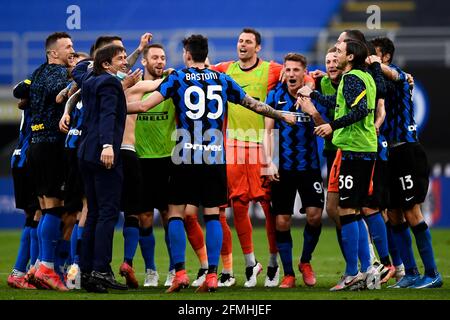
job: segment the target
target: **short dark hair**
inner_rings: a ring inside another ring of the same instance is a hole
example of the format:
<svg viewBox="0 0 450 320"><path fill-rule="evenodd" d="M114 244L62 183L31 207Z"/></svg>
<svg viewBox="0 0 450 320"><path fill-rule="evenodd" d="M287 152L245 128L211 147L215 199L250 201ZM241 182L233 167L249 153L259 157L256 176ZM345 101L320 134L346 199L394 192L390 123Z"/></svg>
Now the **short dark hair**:
<svg viewBox="0 0 450 320"><path fill-rule="evenodd" d="M376 49L376 47L380 48L381 52L383 55L388 54L390 54L390 58L389 63L391 63L393 59L395 51L395 47L393 41L390 39L386 37L378 37L376 38L371 40L370 42Z"/></svg>
<svg viewBox="0 0 450 320"><path fill-rule="evenodd" d="M185 50L190 53L192 57L194 62L204 62L206 59L208 55L208 39L202 35L200 34L196 34L198 35L192 35L188 37L183 39L182 43Z"/></svg>
<svg viewBox="0 0 450 320"><path fill-rule="evenodd" d="M365 61L368 55L368 51L367 47L365 43L361 41L347 39L343 41L346 43L346 55L348 55L353 54L354 56L353 60L351 62L353 70L354 69L365 69Z"/></svg>
<svg viewBox="0 0 450 320"><path fill-rule="evenodd" d="M99 36L96 40L93 47L94 51L112 43L114 40L122 41L122 38L118 36L112 35L114 36Z"/></svg>
<svg viewBox="0 0 450 320"><path fill-rule="evenodd" d="M105 46L98 49L95 54L94 60L94 64L93 68L94 74L98 75L104 72L106 72L105 71L102 64L105 62L112 63L112 58L118 54L122 52L126 52L124 47L112 44L111 44L106 46Z"/></svg>
<svg viewBox="0 0 450 320"><path fill-rule="evenodd" d="M91 58L90 57L90 55L88 53L80 51L76 52L72 55L76 58L82 57L80 58L85 59Z"/></svg>
<svg viewBox="0 0 450 320"><path fill-rule="evenodd" d="M364 35L360 30L352 29L348 29L343 31L347 34L347 39L360 41L364 43L366 43L366 39Z"/></svg>
<svg viewBox="0 0 450 320"><path fill-rule="evenodd" d="M335 53L337 50L336 46L334 46L330 47L327 51L327 55L329 53Z"/></svg>
<svg viewBox="0 0 450 320"><path fill-rule="evenodd" d="M257 45L261 45L261 34L256 30L252 28L244 28L241 32L240 34L245 33L250 33L255 35L256 43Z"/></svg>
<svg viewBox="0 0 450 320"><path fill-rule="evenodd" d="M56 32L51 34L46 38L45 47L46 51L47 51L56 43L58 39L67 38L71 39L71 37L68 33L64 32Z"/></svg>
<svg viewBox="0 0 450 320"><path fill-rule="evenodd" d="M293 61L300 62L305 69L307 65L307 61L306 57L300 54L296 53L289 53L284 56L284 62L289 61Z"/></svg>
<svg viewBox="0 0 450 320"><path fill-rule="evenodd" d="M156 43L151 43L153 44L149 44L144 47L143 53L143 57L145 58L148 52L151 48L158 48L164 50L164 49L163 45Z"/></svg>

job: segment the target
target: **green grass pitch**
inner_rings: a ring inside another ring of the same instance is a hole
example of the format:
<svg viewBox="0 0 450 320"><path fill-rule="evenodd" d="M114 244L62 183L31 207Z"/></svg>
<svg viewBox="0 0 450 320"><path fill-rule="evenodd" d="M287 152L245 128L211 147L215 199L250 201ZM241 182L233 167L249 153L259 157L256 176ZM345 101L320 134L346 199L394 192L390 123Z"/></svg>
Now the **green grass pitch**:
<svg viewBox="0 0 450 320"><path fill-rule="evenodd" d="M167 275L168 261L164 240L164 231L160 228L155 228L156 246L156 263L160 277L160 286L156 288L142 288L121 292L111 290L109 294L90 294L83 290L64 293L42 290L20 290L9 288L6 281L15 261L20 237L20 231L0 231L0 300L170 300L297 300L428 300L450 300L450 229L432 229L433 242L437 264L444 280L444 286L439 289L414 290L410 289L388 289L384 287L380 290L353 292L341 292L335 293L329 292L329 288L335 285L344 269L344 262L339 249L334 228L323 228L320 240L314 253L312 262L317 278L317 285L313 288L307 288L303 283L296 266L301 252L303 226L295 226L292 232L294 244L293 254L297 281L297 287L293 289L267 288L263 286L268 257L268 247L264 228L255 228L253 233L256 257L262 263L264 270L258 278L258 287L249 289L244 288L244 260L235 231L233 229L234 270L237 281L237 285L231 288L220 288L216 293L196 294L194 288L187 288L176 294L165 294L163 284ZM123 238L120 230L117 229L114 240L114 251L112 265L118 279L122 281L117 272L123 256ZM187 270L192 282L196 275L199 263L188 242L187 247ZM138 248L134 262L134 266L141 285L144 278L144 269L142 257ZM422 272L423 269L420 258L416 250L416 259ZM389 284L393 283L392 279Z"/></svg>

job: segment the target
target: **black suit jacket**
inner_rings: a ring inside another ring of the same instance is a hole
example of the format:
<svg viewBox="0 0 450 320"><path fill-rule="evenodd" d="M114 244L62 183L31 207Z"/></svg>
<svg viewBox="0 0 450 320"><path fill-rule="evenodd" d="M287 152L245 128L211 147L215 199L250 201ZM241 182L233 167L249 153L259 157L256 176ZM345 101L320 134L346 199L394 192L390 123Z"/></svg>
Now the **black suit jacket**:
<svg viewBox="0 0 450 320"><path fill-rule="evenodd" d="M94 163L101 164L100 158L104 143L113 145L114 155L114 164L117 164L124 132L127 110L126 101L122 86L119 80L111 74L105 72L98 76L85 73L82 85L82 101L85 111L85 115L82 127L82 133L78 150L78 158Z"/></svg>

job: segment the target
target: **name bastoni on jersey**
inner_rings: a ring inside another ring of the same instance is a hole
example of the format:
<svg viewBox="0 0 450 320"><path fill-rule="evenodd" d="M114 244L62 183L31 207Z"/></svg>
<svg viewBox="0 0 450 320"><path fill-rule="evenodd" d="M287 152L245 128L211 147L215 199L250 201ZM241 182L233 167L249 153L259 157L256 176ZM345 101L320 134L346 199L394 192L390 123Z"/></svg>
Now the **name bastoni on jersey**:
<svg viewBox="0 0 450 320"><path fill-rule="evenodd" d="M210 80L215 79L213 80L218 80L218 76L216 73L212 72L210 73L186 73L185 75L185 79L189 81L199 81Z"/></svg>

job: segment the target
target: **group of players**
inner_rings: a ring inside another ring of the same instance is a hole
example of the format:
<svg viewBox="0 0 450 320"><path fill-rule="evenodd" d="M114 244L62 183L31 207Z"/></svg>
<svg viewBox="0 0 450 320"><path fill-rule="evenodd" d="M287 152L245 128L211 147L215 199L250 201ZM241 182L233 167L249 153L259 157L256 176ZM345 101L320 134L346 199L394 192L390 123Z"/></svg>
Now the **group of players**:
<svg viewBox="0 0 450 320"><path fill-rule="evenodd" d="M302 201L301 213L306 213L303 248L298 267L306 286L315 286L316 278L310 262L321 232L324 191L320 169L316 135L324 138L328 172L327 212L336 224L337 237L346 265L344 275L331 291L379 288L392 277L397 278L393 288L430 288L443 286L435 263L430 233L420 210L428 189L428 166L425 153L418 141L413 115L412 78L393 64L394 45L388 38L377 38L368 42L358 30L345 30L325 57L326 72L307 72L307 58L297 53L286 54L283 65L260 59L261 35L249 27L240 33L237 45L238 60L211 65L207 64L208 40L198 34L185 39L183 55L187 69L166 71L165 49L159 44L149 44L152 34L143 34L139 47L127 58L126 68L118 64L107 70L121 81L128 104L128 111L119 158L124 167L121 209L124 213L124 259L119 271L128 286L118 283L110 273L101 286L92 287L79 265L84 225L89 212L77 159L77 150L85 116L80 90L84 87L79 73L89 67L90 57L74 52L70 36L64 33L52 34L46 41L47 62L13 89L23 113L19 143L11 158L17 207L26 211L26 219L16 263L8 279L10 287L27 289L48 288L63 291L85 287L88 291L105 292L105 288L122 289L139 287L132 261L139 244L145 264L145 287L158 286L159 278L154 259L153 213L156 208L161 214L170 264L166 282L167 292L176 292L190 284L202 292L235 285L231 235L224 209L231 206L235 226L246 264L244 288L255 287L262 268L254 253L249 207L251 202L260 203L266 217L266 230L269 246L269 260L264 285L268 287L293 288L296 282L292 259L291 219L297 191ZM200 266L197 278L191 283L185 271L185 233L199 260ZM120 37L99 37L89 55L111 45L123 47ZM420 277L415 260L409 228L413 231L425 271ZM200 205L203 209L206 231L206 240L197 216ZM141 53L144 70L129 71ZM106 169L116 165L114 157L101 159ZM372 241L380 259L374 263ZM216 274L220 257L223 265L221 275ZM279 254L284 273L280 282Z"/></svg>

